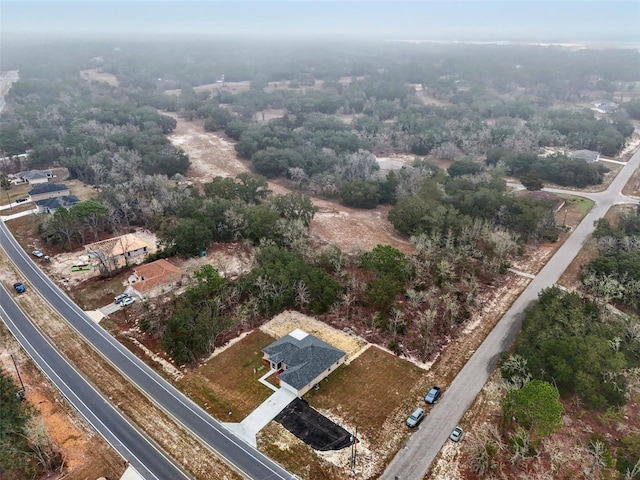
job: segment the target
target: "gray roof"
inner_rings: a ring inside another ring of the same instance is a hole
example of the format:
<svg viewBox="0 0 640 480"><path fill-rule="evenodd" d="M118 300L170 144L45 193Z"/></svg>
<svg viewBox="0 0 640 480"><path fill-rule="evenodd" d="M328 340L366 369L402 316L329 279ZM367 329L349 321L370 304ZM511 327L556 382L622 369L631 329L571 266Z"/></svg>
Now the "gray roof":
<svg viewBox="0 0 640 480"><path fill-rule="evenodd" d="M63 184L47 183L42 184L34 185L32 189L30 190L29 195L36 195L46 193L51 193L61 191L68 190L67 186Z"/></svg>
<svg viewBox="0 0 640 480"><path fill-rule="evenodd" d="M55 210L62 207L68 208L80 202L80 200L77 196L73 195L64 195L64 196L47 199L39 200L35 202L37 206L45 208L51 210Z"/></svg>
<svg viewBox="0 0 640 480"><path fill-rule="evenodd" d="M279 376L280 380L299 390L303 388L316 379L319 375L344 357L346 353L336 348L312 335L307 335L301 338L302 331L298 330L280 339L263 349L263 352L269 355L270 360L274 362L282 362L288 367Z"/></svg>
<svg viewBox="0 0 640 480"><path fill-rule="evenodd" d="M49 178L52 176L51 171L39 170L31 170L15 173L15 177L23 179L27 181L43 178Z"/></svg>
<svg viewBox="0 0 640 480"><path fill-rule="evenodd" d="M591 163L597 161L598 157L599 157L599 153L594 151L584 149L582 150L578 150L570 152L568 156L571 158L576 159L582 160L586 162Z"/></svg>

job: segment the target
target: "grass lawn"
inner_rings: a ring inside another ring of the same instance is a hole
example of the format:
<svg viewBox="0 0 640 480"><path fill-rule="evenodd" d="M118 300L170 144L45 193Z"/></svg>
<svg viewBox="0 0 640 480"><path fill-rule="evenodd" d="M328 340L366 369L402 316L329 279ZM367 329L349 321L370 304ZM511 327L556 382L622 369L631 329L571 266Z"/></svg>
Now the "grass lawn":
<svg viewBox="0 0 640 480"><path fill-rule="evenodd" d="M179 386L195 401L215 417L221 420L231 422L240 422L274 392L258 382L258 379L268 371L266 366L262 362L262 349L273 342L274 338L256 329L240 341L225 350L194 370L186 374L179 382Z"/></svg>
<svg viewBox="0 0 640 480"><path fill-rule="evenodd" d="M343 365L321 382L319 391L312 390L303 397L314 407L331 411L349 421L373 443L382 436L386 435L384 424L396 410L404 405L413 405L414 397L411 393L412 388L423 383L424 371L418 367L378 348L372 346L348 365ZM412 408L407 406L408 411Z"/></svg>
<svg viewBox="0 0 640 480"><path fill-rule="evenodd" d="M594 205L593 201L587 198L568 195L558 195L566 200L567 207L573 210L579 214L583 217L587 215Z"/></svg>

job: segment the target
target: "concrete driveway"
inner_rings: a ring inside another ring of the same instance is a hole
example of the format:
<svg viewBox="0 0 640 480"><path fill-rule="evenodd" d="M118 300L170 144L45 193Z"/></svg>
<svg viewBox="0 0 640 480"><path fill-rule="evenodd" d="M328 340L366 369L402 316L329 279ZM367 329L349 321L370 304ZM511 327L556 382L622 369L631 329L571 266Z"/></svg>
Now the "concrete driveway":
<svg viewBox="0 0 640 480"><path fill-rule="evenodd" d="M223 423L225 427L249 444L255 447L257 447L256 438L257 433L271 421L292 401L297 397L295 394L281 388L276 391L240 423Z"/></svg>

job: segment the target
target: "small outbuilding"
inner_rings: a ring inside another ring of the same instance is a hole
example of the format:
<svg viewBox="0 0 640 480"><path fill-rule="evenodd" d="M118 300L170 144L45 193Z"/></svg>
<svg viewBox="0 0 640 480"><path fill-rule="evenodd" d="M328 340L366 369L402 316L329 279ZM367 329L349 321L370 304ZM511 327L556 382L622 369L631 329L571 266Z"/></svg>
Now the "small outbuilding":
<svg viewBox="0 0 640 480"><path fill-rule="evenodd" d="M301 397L343 363L347 354L314 336L307 333L300 329L296 329L263 349L263 362L272 369L277 371L276 378L279 386Z"/></svg>

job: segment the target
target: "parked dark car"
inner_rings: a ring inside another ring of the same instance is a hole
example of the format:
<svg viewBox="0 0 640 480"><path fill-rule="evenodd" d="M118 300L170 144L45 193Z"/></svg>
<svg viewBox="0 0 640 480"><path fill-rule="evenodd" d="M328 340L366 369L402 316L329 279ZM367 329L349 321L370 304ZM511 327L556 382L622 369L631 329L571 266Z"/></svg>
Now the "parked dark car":
<svg viewBox="0 0 640 480"><path fill-rule="evenodd" d="M440 387L434 386L429 391L426 395L425 398L425 402L428 404L433 404L437 401L441 394L441 390Z"/></svg>

